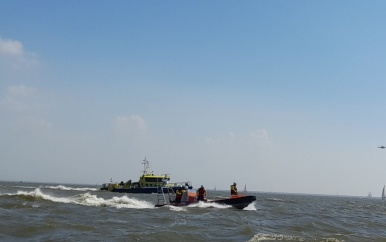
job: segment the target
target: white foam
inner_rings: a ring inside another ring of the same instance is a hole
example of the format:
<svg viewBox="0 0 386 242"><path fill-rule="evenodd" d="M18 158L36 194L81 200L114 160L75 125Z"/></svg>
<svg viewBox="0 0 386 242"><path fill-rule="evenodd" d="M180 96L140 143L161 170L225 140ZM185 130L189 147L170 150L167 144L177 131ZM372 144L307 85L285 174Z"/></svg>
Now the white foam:
<svg viewBox="0 0 386 242"><path fill-rule="evenodd" d="M63 185L60 185L56 186L45 186L44 188L51 189L60 190L69 191L73 190L71 191L95 191L99 190L96 188L80 187L68 187Z"/></svg>
<svg viewBox="0 0 386 242"><path fill-rule="evenodd" d="M298 236L293 236L277 234L268 234L258 233L252 238L247 242L251 242L268 241L305 241L304 239Z"/></svg>
<svg viewBox="0 0 386 242"><path fill-rule="evenodd" d="M251 203L248 205L248 206L243 209L243 210L252 211L256 211L257 210L255 206L256 205L256 201Z"/></svg>
<svg viewBox="0 0 386 242"><path fill-rule="evenodd" d="M9 195L19 195L28 196L40 199L48 200L54 202L69 203L72 201L68 198L60 198L45 194L38 188L37 188L33 191L28 191L30 192L23 191L19 191L15 194L6 194Z"/></svg>
<svg viewBox="0 0 386 242"><path fill-rule="evenodd" d="M180 206L167 206L169 207L171 211L177 211L178 212L183 211L187 211L186 207Z"/></svg>
<svg viewBox="0 0 386 242"><path fill-rule="evenodd" d="M224 209L232 207L233 206L222 204L215 203L211 203L201 202L201 201L197 203L194 203L188 206L189 207L207 208L213 208Z"/></svg>
<svg viewBox="0 0 386 242"><path fill-rule="evenodd" d="M121 208L130 208L139 209L150 208L154 208L153 204L149 202L127 197L128 196L117 197L113 197L109 199L105 199L89 193L85 193L74 196L68 197L58 197L50 195L43 193L38 187L33 191L28 192L24 191L19 191L13 194L4 194L11 196L28 196L53 202L57 203L61 203L76 204L86 206L99 206Z"/></svg>
<svg viewBox="0 0 386 242"><path fill-rule="evenodd" d="M141 209L148 208L155 208L154 204L151 203L146 201L135 199L137 198L130 198L126 196L121 196L123 197L114 197L105 201L109 202L107 203L118 208L137 208Z"/></svg>
<svg viewBox="0 0 386 242"><path fill-rule="evenodd" d="M305 241L309 241L309 239L306 239L298 236L294 236L277 234L267 234L259 233L254 236L254 237L247 241L248 242L270 241L298 241L300 242ZM335 238L321 238L323 239L318 239L318 241L331 242L342 242L345 240L339 240Z"/></svg>
<svg viewBox="0 0 386 242"><path fill-rule="evenodd" d="M10 187L17 188L21 188L30 189L34 189L37 187L27 186L12 186Z"/></svg>

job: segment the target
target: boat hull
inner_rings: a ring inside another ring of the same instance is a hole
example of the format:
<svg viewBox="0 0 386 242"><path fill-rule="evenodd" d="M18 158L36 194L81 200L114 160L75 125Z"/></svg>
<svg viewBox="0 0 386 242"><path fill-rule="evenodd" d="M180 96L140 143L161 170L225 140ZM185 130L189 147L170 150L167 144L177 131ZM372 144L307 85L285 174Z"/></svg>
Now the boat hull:
<svg viewBox="0 0 386 242"><path fill-rule="evenodd" d="M201 202L209 203L213 203L225 205L229 205L237 209L243 209L249 205L253 202L256 201L256 196L232 196L231 198L214 200L207 201L203 201ZM160 207L168 205L175 206L187 206L193 204L198 203L196 200L195 202L189 203L176 203L172 202L169 204L158 204L154 206L159 207Z"/></svg>
<svg viewBox="0 0 386 242"><path fill-rule="evenodd" d="M239 209L243 209L256 200L256 196L233 196L230 198L226 199L222 199L218 200L208 201L210 203L215 203L219 204L230 205L235 208Z"/></svg>

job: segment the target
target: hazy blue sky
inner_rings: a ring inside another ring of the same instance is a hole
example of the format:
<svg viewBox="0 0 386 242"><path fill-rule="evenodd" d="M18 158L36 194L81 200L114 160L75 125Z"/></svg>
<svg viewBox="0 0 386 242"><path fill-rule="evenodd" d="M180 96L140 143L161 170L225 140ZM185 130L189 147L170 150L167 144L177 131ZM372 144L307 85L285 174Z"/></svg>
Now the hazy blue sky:
<svg viewBox="0 0 386 242"><path fill-rule="evenodd" d="M138 178L142 169L141 161L147 157L154 172L171 174L173 181L191 180L196 187L202 184L208 188L227 189L234 181L255 191L356 195L365 196L370 192L379 197L386 180L386 150L377 149L378 145L386 145L386 1L114 1L33 1L3 0L0 11L0 180L16 180L68 183L100 184L111 179L118 181Z"/></svg>

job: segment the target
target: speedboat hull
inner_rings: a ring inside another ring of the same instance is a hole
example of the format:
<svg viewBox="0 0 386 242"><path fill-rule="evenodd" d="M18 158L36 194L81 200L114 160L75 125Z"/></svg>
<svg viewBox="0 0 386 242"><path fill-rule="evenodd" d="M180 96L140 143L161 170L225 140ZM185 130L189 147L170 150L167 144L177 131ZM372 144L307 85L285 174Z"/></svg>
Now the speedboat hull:
<svg viewBox="0 0 386 242"><path fill-rule="evenodd" d="M209 203L213 203L225 205L229 205L237 209L243 209L249 205L256 200L256 196L233 196L230 198L214 200L209 200L203 201L201 202ZM192 204L199 203L196 201L194 202L185 202L179 203L171 202L168 204L158 204L154 206L159 207L160 207L168 205L175 206L187 206Z"/></svg>
<svg viewBox="0 0 386 242"><path fill-rule="evenodd" d="M243 209L256 200L256 196L232 196L231 198L216 200L208 201L206 202L213 203L222 204L226 205L230 205L235 208L239 209Z"/></svg>

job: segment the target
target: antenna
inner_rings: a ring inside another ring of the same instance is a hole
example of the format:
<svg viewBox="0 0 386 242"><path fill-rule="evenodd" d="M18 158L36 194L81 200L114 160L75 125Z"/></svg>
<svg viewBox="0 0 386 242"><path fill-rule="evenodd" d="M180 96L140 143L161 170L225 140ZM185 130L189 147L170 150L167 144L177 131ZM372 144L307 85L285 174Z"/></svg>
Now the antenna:
<svg viewBox="0 0 386 242"><path fill-rule="evenodd" d="M146 158L145 156L145 159L144 159L142 164L144 165L143 175L145 175L146 174L148 169L149 169L149 163Z"/></svg>

